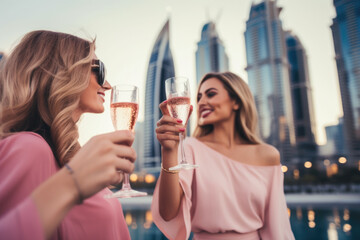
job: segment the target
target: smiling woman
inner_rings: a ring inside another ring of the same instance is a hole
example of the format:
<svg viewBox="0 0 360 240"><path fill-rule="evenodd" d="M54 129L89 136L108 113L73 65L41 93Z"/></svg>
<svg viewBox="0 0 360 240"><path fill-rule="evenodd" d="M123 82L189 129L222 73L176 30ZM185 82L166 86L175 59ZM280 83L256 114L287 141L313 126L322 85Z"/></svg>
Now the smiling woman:
<svg viewBox="0 0 360 240"><path fill-rule="evenodd" d="M257 135L257 115L254 100L246 83L238 76L230 72L210 73L204 76L200 83L197 100L198 118L198 124L192 137L186 139L184 143L185 153L190 164L199 164L199 169L176 172L162 168L154 193L151 207L154 221L160 230L170 239L189 239L190 232L194 232L194 239L200 240L204 239L266 239L289 240L294 239L289 221L283 189L283 174L281 169L279 152L273 147L262 142ZM165 101L159 105L164 115L159 121L156 131L158 139L162 147L162 156L163 166L170 167L178 162L178 138L176 137L182 126L164 110Z"/></svg>
<svg viewBox="0 0 360 240"><path fill-rule="evenodd" d="M119 131L94 137L81 148L78 142L78 129L76 123L83 113L102 113L104 109L104 92L111 88L105 77L104 65L95 55L95 43L69 34L47 31L35 31L27 34L1 65L0 74L0 237L6 239L130 239L123 215L121 205L117 199L105 199L104 196L112 193L106 186L119 183L123 177L118 171L129 173L133 171L136 154L131 147L134 137L130 131Z"/></svg>

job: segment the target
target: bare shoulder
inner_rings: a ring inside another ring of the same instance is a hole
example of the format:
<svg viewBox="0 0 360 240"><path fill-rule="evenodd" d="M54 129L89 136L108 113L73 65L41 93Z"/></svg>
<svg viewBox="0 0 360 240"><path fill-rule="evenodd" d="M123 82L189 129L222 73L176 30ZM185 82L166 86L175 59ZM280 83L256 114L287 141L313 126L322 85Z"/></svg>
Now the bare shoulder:
<svg viewBox="0 0 360 240"><path fill-rule="evenodd" d="M280 154L278 150L273 146L268 144L258 144L260 145L256 145L256 150L258 157L257 157L259 166L260 165L270 166L273 165L279 165L280 163Z"/></svg>

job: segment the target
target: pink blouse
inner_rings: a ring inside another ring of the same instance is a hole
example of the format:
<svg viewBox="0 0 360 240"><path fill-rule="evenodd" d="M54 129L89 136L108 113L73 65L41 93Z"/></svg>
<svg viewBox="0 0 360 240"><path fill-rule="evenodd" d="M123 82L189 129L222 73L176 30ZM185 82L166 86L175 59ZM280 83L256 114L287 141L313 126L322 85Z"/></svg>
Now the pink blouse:
<svg viewBox="0 0 360 240"><path fill-rule="evenodd" d="M54 156L48 144L42 137L37 134L29 132L21 132L8 137L0 141L0 236L4 239L44 239L44 232L34 203L30 195L35 188L59 170L56 164ZM87 199L80 205L73 207L68 213L54 234L53 239L126 239L130 239L129 232L123 214L120 202L116 199L105 199L103 196L111 191L107 188Z"/></svg>
<svg viewBox="0 0 360 240"><path fill-rule="evenodd" d="M170 221L166 221L159 215L159 185L156 186L153 197L152 208L153 219L158 228L170 239L188 239L191 231L194 233L194 239L219 239L237 240L241 239L252 240L290 240L294 239L290 224L283 188L283 175L280 165L274 166L258 166L241 163L228 158L193 137L186 139L184 143L186 157L189 162L198 164L199 168L192 170L184 170L179 173L180 181L184 194L178 215Z"/></svg>

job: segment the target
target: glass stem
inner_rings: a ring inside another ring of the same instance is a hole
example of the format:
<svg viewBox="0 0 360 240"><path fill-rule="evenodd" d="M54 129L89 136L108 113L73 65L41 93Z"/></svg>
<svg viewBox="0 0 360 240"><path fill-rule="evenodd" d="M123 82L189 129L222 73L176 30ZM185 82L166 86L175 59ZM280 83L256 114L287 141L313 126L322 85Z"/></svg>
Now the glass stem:
<svg viewBox="0 0 360 240"><path fill-rule="evenodd" d="M184 133L179 133L180 142L179 140L181 155L181 159L180 164L187 164L186 158L185 157L185 153L183 144L184 138L184 136L185 138Z"/></svg>
<svg viewBox="0 0 360 240"><path fill-rule="evenodd" d="M122 186L122 190L130 190L131 188L129 179L129 175L128 173L124 173L124 178Z"/></svg>

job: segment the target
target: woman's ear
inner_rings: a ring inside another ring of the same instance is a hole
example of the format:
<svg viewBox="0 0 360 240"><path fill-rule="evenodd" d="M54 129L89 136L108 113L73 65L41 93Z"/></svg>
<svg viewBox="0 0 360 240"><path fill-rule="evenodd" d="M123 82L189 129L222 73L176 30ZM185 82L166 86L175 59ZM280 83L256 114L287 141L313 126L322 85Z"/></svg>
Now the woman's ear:
<svg viewBox="0 0 360 240"><path fill-rule="evenodd" d="M239 110L240 106L240 104L235 102L234 100L233 110L235 111Z"/></svg>

